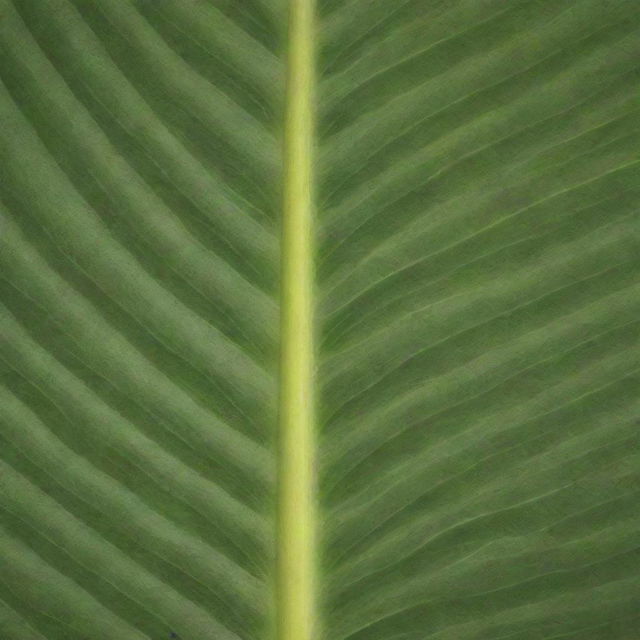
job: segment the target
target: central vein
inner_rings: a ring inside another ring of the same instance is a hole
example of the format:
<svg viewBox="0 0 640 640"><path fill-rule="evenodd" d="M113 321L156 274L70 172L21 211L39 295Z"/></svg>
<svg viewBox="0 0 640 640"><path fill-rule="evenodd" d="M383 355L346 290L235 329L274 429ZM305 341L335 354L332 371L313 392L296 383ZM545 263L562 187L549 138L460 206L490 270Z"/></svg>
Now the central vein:
<svg viewBox="0 0 640 640"><path fill-rule="evenodd" d="M312 640L316 631L315 598L316 534L314 387L313 270L313 158L314 136L314 0L290 0L285 128L283 229L282 252L282 337L278 476L277 609L277 640Z"/></svg>

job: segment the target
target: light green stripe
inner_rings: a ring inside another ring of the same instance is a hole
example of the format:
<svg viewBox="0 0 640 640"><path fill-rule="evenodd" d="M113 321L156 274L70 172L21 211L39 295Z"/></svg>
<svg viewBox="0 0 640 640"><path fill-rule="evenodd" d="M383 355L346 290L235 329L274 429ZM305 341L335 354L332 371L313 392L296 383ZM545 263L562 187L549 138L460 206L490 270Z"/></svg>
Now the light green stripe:
<svg viewBox="0 0 640 640"><path fill-rule="evenodd" d="M282 330L278 520L277 612L278 640L310 640L316 636L315 586L316 541L315 468L314 398L313 285L313 259L312 220L313 210L314 70L314 0L292 0L290 7L288 67L285 124L285 171L283 217Z"/></svg>

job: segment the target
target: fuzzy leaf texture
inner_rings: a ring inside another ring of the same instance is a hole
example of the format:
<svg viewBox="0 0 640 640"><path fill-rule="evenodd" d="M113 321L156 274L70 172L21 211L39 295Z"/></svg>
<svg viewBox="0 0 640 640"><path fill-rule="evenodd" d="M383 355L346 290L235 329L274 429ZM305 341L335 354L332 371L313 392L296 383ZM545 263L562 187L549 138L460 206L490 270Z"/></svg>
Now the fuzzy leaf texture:
<svg viewBox="0 0 640 640"><path fill-rule="evenodd" d="M640 8L635 0L318 0L316 8L313 163L314 309L314 450L316 531L307 548L315 562L314 640L634 640L640 637L640 169ZM302 629L296 639L277 630L283 596L277 589L279 454L281 315L282 198L290 176L282 144L286 134L289 6L306 0L0 0L0 640L312 640Z"/></svg>

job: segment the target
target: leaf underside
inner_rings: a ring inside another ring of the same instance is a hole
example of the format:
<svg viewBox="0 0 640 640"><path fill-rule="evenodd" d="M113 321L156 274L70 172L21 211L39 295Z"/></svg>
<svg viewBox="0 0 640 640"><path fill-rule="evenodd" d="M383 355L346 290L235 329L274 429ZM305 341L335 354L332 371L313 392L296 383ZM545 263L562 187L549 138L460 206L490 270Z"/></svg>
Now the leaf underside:
<svg viewBox="0 0 640 640"><path fill-rule="evenodd" d="M319 638L342 640L633 640L640 632L640 355L639 110L640 10L631 0L322 0L317 8L316 297ZM274 637L274 567L279 326L279 259L288 7L278 0L0 0L0 374L0 640L260 640Z"/></svg>

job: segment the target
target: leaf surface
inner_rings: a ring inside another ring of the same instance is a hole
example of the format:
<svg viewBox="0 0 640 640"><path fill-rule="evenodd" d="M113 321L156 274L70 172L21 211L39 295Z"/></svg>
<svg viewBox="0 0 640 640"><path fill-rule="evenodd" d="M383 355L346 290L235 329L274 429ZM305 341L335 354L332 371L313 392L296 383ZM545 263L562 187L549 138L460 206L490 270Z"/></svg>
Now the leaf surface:
<svg viewBox="0 0 640 640"><path fill-rule="evenodd" d="M4 640L312 640L305 629L286 631L279 616L291 604L315 611L315 640L632 640L640 627L639 388L640 249L639 98L640 12L631 0L396 0L319 0L315 18L315 81L299 95L314 102L315 114L294 136L305 162L294 163L290 145L295 30L280 0L0 0L0 375L0 638ZM301 603L285 603L280 583L289 545L281 508L284 483L296 488L286 466L297 454L282 444L289 401L282 388L295 365L280 353L298 343L315 375L309 387L314 480L301 474L312 503L299 532L312 564L302 569ZM290 308L288 255L308 239L286 232L286 219L301 209L285 200L307 160L312 167L313 245L315 283L302 285L301 296L313 296L315 335L304 338L300 324L280 320Z"/></svg>

